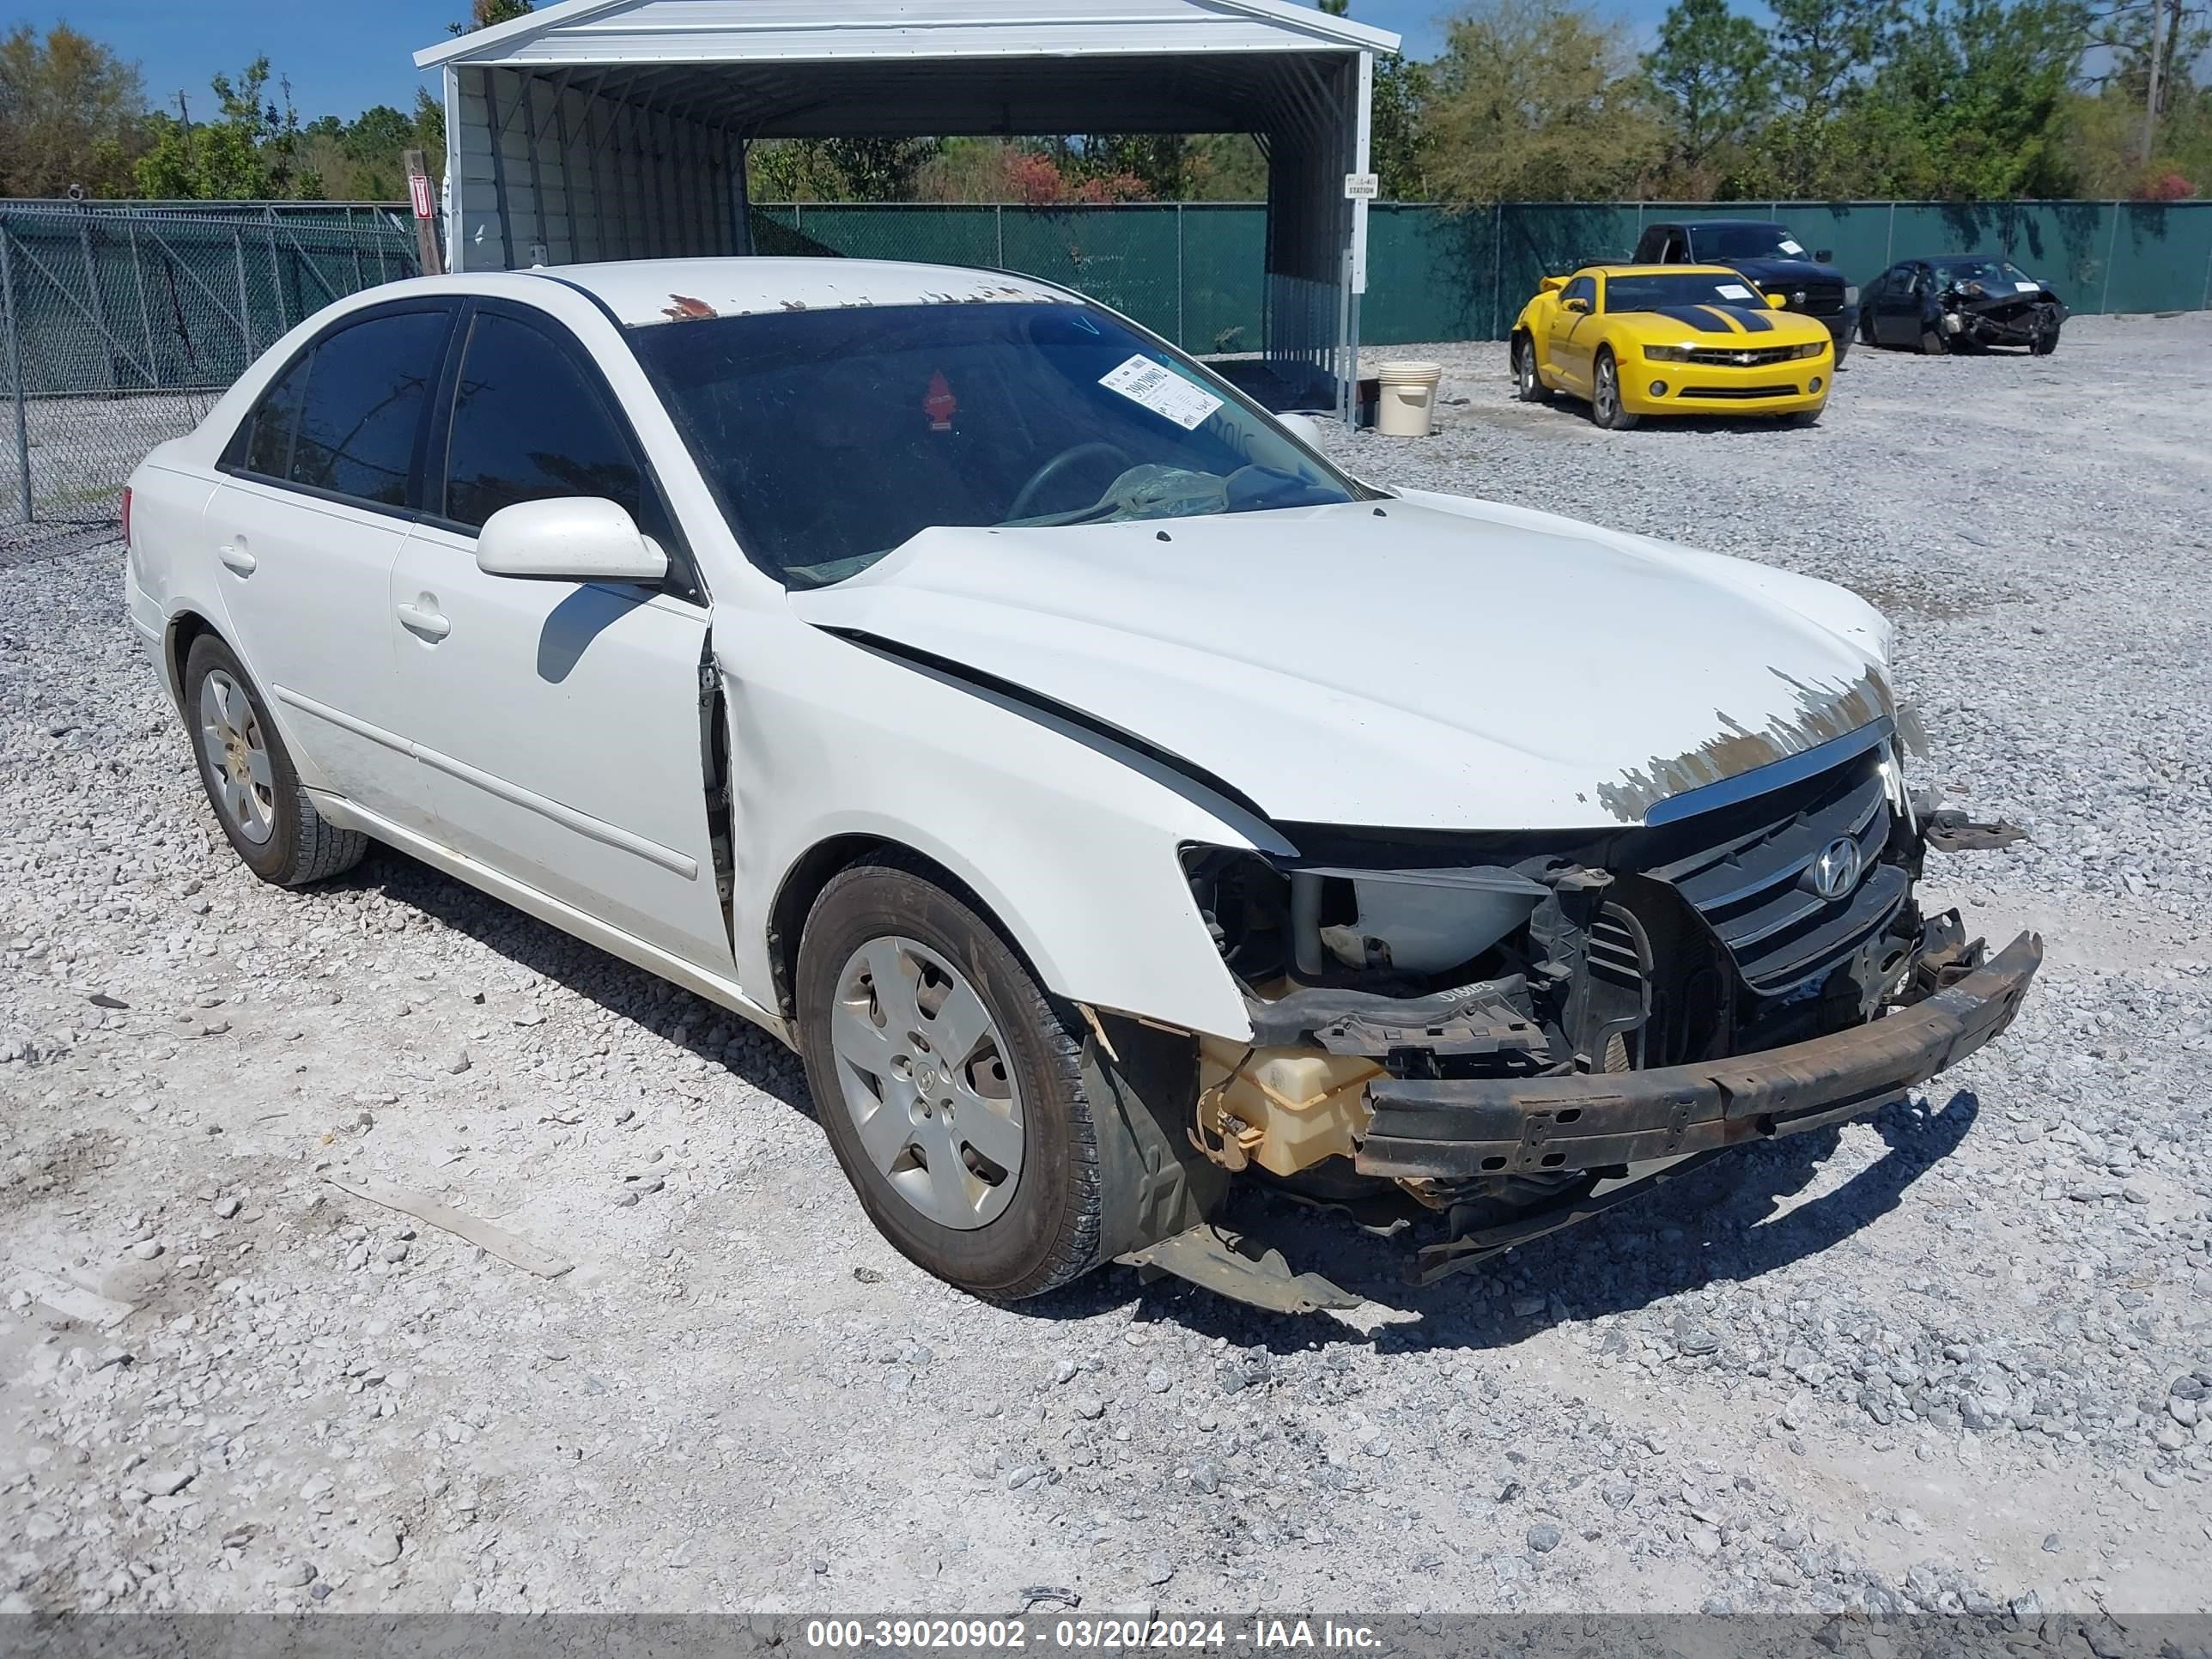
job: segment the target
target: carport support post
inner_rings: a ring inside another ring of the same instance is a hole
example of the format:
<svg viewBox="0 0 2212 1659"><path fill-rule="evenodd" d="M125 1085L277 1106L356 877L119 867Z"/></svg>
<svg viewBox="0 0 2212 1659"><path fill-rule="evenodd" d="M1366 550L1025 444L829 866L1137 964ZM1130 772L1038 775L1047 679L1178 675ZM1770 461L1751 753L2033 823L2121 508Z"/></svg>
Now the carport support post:
<svg viewBox="0 0 2212 1659"><path fill-rule="evenodd" d="M19 474L20 507L23 523L33 522L34 514L28 447L24 379L12 277L12 240L4 219L0 219L0 311L4 311L6 346L14 410L15 445Z"/></svg>

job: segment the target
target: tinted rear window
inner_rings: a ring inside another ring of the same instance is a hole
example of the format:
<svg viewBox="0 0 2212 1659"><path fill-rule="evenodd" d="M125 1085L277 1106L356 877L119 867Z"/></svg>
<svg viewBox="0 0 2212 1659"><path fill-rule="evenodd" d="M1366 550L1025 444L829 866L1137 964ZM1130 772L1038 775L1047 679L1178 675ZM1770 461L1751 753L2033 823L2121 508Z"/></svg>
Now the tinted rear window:
<svg viewBox="0 0 2212 1659"><path fill-rule="evenodd" d="M398 313L370 319L329 337L314 348L287 476L291 481L379 505L409 506L408 489L416 442L449 322L448 313L441 311Z"/></svg>

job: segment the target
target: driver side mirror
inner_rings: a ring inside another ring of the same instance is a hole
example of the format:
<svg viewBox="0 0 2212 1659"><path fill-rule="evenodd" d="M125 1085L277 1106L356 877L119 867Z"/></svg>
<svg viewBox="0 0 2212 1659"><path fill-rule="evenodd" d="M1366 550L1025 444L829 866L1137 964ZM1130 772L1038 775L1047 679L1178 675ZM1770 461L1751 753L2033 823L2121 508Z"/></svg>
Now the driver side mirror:
<svg viewBox="0 0 2212 1659"><path fill-rule="evenodd" d="M1563 310L1580 313L1588 313L1590 309L1590 303L1588 300L1579 297L1565 299L1561 303Z"/></svg>
<svg viewBox="0 0 2212 1659"><path fill-rule="evenodd" d="M1787 308L1788 301L1785 295L1778 292L1765 294L1765 303L1768 308L1778 311Z"/></svg>
<svg viewBox="0 0 2212 1659"><path fill-rule="evenodd" d="M1291 411L1273 411L1274 421L1295 439L1310 447L1318 447L1321 441L1320 428L1316 421L1310 414Z"/></svg>
<svg viewBox="0 0 2212 1659"><path fill-rule="evenodd" d="M1832 262L1833 253L1832 249L1820 249L1815 251L1814 258L1816 263L1829 264Z"/></svg>
<svg viewBox="0 0 2212 1659"><path fill-rule="evenodd" d="M629 513L617 502L603 498L576 496L544 499L513 504L493 514L477 534L477 564L485 574L585 582L607 580L647 585L663 580L669 571L666 555L653 540L641 533Z"/></svg>

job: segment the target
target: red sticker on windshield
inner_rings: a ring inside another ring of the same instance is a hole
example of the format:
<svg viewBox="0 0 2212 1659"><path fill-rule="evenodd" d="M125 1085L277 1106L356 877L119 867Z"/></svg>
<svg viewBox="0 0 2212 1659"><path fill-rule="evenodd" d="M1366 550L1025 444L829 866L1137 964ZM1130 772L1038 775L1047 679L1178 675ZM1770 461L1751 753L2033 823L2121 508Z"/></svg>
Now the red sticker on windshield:
<svg viewBox="0 0 2212 1659"><path fill-rule="evenodd" d="M952 422L958 407L957 400L941 371L933 372L922 406L933 431L949 431L952 429Z"/></svg>

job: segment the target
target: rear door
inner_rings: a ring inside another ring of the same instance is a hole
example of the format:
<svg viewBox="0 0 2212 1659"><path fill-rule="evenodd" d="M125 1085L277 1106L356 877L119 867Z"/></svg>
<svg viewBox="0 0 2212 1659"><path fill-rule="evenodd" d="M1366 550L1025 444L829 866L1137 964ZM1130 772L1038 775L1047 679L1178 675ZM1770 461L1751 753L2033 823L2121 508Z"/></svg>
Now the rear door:
<svg viewBox="0 0 2212 1659"><path fill-rule="evenodd" d="M435 299L404 302L347 316L301 353L267 390L222 457L223 477L203 520L215 546L234 643L295 747L331 789L402 823L421 824L424 806L394 703L388 586L418 496L429 410L458 303Z"/></svg>
<svg viewBox="0 0 2212 1659"><path fill-rule="evenodd" d="M449 386L441 393L424 516L392 568L386 606L405 729L415 742L441 842L523 884L713 972L732 973L732 954L718 887L713 836L727 833L726 807L712 830L705 793L710 739L702 697L708 613L655 478L605 380L563 324L527 307L482 301L464 319ZM474 563L477 528L502 506L574 495L615 500L669 552L676 574L659 588L486 575Z"/></svg>

